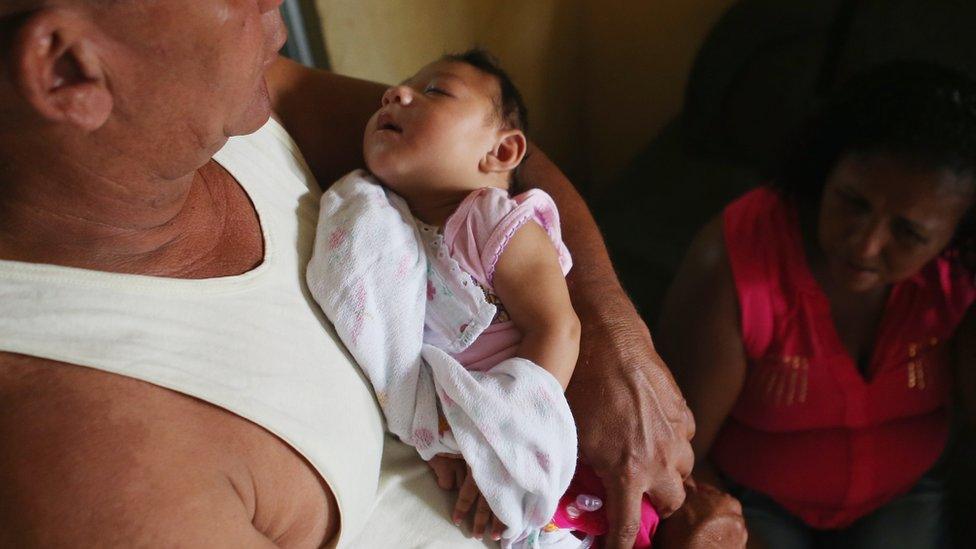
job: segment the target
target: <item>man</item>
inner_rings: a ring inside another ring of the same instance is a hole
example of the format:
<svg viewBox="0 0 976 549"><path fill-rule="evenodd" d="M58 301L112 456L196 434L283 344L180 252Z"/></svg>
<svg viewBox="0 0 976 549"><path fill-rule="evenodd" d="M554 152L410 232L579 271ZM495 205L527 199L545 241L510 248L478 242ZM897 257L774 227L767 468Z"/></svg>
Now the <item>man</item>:
<svg viewBox="0 0 976 549"><path fill-rule="evenodd" d="M376 407L298 283L307 257L309 189L300 187L306 176L300 156L288 153L288 137L268 118L273 107L298 144L317 180L325 185L359 164L362 125L378 103L383 87L308 70L275 56L285 37L275 0L13 0L0 5L0 304L0 532L0 545L314 546L353 539L371 505L382 439ZM637 531L640 495L646 491L665 515L680 506L691 465L692 418L640 320L616 281L598 232L581 199L554 166L537 150L524 168L525 180L553 194L565 220L564 234L577 263L569 282L584 331L580 365L568 392L579 425L582 451L607 485L611 547L629 547ZM397 499L384 492L377 510ZM280 192L268 181L287 176ZM409 530L410 523L383 526Z"/></svg>

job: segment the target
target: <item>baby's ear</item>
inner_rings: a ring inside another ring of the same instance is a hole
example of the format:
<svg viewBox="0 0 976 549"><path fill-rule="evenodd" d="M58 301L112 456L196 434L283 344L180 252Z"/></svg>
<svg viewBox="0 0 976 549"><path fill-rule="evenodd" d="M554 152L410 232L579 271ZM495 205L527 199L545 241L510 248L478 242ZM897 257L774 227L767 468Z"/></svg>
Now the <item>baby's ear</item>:
<svg viewBox="0 0 976 549"><path fill-rule="evenodd" d="M501 131L495 145L483 158L480 166L483 172L508 172L513 170L519 165L526 153L527 143L525 136L521 130L514 129Z"/></svg>

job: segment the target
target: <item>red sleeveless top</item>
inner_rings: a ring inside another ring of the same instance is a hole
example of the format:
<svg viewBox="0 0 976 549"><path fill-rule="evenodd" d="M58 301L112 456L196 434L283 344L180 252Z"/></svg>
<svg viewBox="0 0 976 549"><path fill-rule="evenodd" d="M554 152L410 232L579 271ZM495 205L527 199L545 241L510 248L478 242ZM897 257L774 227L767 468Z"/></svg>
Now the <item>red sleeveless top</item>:
<svg viewBox="0 0 976 549"><path fill-rule="evenodd" d="M940 257L927 264L918 274L893 286L889 294L865 380L836 333L827 298L806 265L796 213L775 190L762 188L751 191L728 206L723 213L725 243L739 303L741 331L749 368L744 386L710 453L716 466L735 482L768 495L813 528L842 528L910 489L941 455L947 439L950 360L946 345L976 294L972 277L956 260Z"/></svg>

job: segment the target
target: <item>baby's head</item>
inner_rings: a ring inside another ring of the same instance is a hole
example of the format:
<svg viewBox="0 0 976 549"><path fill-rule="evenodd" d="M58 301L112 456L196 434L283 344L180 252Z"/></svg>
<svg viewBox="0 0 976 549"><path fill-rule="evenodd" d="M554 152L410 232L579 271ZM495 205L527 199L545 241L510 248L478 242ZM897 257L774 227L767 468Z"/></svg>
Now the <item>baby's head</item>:
<svg viewBox="0 0 976 549"><path fill-rule="evenodd" d="M490 186L507 189L514 173L526 153L526 110L520 94L508 76L487 52L475 49L461 54L445 56L428 65L399 85L389 88L382 97L381 107L369 120L364 137L364 156L368 169L385 184L402 195L433 196L441 192L455 193Z"/></svg>

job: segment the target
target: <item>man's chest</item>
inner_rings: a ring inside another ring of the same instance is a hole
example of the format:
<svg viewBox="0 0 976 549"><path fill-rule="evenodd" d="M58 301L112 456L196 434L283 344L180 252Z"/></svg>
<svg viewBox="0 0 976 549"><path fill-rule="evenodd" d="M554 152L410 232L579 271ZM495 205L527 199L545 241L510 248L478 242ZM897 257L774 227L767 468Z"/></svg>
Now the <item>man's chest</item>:
<svg viewBox="0 0 976 549"><path fill-rule="evenodd" d="M173 262L183 258L188 261L183 266L172 264L169 268L179 273L174 275L180 278L207 278L238 275L257 267L263 260L265 250L261 222L251 200L233 176L213 161L198 171L202 181L188 199L191 203L186 214L186 240L181 244L186 248L184 253L167 257L167 261Z"/></svg>

